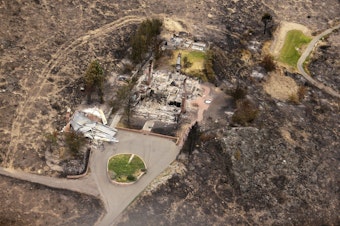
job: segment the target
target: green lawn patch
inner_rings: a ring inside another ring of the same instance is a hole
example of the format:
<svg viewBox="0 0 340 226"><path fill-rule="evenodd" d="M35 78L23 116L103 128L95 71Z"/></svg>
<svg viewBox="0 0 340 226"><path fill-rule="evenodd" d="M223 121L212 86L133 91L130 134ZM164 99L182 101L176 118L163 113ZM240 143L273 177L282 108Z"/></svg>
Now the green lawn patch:
<svg viewBox="0 0 340 226"><path fill-rule="evenodd" d="M202 61L204 60L206 55L205 52L199 51L193 51L189 52L187 56L189 60L190 62L190 60L195 61Z"/></svg>
<svg viewBox="0 0 340 226"><path fill-rule="evenodd" d="M309 42L313 39L303 34L303 32L298 30L290 30L292 31L288 31L286 35L285 42L280 52L279 60L284 63L288 64L288 65L296 67L297 62L301 55L300 51L299 51L302 46L309 43Z"/></svg>
<svg viewBox="0 0 340 226"><path fill-rule="evenodd" d="M133 154L121 154L111 157L108 163L108 168L111 179L115 180L118 182L128 182L135 181L141 173L145 171L146 167L144 163L141 158L136 155L135 154L129 163L129 161L132 155Z"/></svg>
<svg viewBox="0 0 340 226"><path fill-rule="evenodd" d="M201 51L199 51L193 50L195 51L187 50L175 50L173 53L173 57L171 60L171 65L175 65L179 53L181 53L182 58L181 56L182 61L181 62L183 68L183 58L186 57L188 58L188 61L192 63L192 66L191 67L186 69L186 72L191 73L189 72L198 71L202 71L204 68L204 63L206 55L206 53Z"/></svg>

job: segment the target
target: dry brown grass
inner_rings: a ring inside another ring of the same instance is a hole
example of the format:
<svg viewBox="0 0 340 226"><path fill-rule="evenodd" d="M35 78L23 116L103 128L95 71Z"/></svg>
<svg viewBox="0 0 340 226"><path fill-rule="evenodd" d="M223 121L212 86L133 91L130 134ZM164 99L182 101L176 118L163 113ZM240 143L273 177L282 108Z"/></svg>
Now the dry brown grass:
<svg viewBox="0 0 340 226"><path fill-rule="evenodd" d="M215 138L215 136L211 134L201 134L200 138L199 138L202 143L203 141L203 143L211 140Z"/></svg>
<svg viewBox="0 0 340 226"><path fill-rule="evenodd" d="M261 66L268 72L274 71L276 67L273 57L270 55L265 55L261 63Z"/></svg>
<svg viewBox="0 0 340 226"><path fill-rule="evenodd" d="M235 151L234 155L235 159L239 161L241 158L241 150L239 149L236 151Z"/></svg>
<svg viewBox="0 0 340 226"><path fill-rule="evenodd" d="M283 101L289 100L291 95L297 93L299 88L295 81L290 77L286 76L280 71L276 71L271 73L269 78L265 84L263 86L266 93L267 93L274 98Z"/></svg>
<svg viewBox="0 0 340 226"><path fill-rule="evenodd" d="M294 104L299 104L300 102L298 95L295 93L291 93L293 94L290 94L288 99L289 101L290 102Z"/></svg>
<svg viewBox="0 0 340 226"><path fill-rule="evenodd" d="M247 99L242 99L237 101L237 109L233 115L232 117L232 121L243 126L245 126L255 120L255 119L258 115L259 112L257 108L254 103Z"/></svg>
<svg viewBox="0 0 340 226"><path fill-rule="evenodd" d="M299 101L302 101L304 98L308 90L306 86L299 86L297 93Z"/></svg>

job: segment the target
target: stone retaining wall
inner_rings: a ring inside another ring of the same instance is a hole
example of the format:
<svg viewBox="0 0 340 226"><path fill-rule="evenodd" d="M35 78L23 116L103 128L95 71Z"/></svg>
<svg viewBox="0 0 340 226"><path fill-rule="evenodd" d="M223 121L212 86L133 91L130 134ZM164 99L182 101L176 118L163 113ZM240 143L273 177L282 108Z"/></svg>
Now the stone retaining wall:
<svg viewBox="0 0 340 226"><path fill-rule="evenodd" d="M143 130L129 129L130 128L120 127L116 127L116 129L121 130L132 132L134 132L143 134L148 135L155 136L163 138L168 139L175 141L176 145L179 143L179 139L180 138L171 136L160 134L155 133Z"/></svg>

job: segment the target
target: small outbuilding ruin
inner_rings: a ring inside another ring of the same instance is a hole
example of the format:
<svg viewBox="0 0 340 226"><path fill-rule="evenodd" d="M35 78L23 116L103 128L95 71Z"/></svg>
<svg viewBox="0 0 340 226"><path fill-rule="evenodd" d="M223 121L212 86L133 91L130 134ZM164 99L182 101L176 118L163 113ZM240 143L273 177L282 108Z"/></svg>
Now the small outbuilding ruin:
<svg viewBox="0 0 340 226"><path fill-rule="evenodd" d="M80 111L76 111L71 118L69 124L64 129L65 132L71 128L76 132L80 132L86 137L90 139L105 141L110 142L119 142L115 137L117 130L106 125L107 123L106 119L103 112L97 108L90 108Z"/></svg>

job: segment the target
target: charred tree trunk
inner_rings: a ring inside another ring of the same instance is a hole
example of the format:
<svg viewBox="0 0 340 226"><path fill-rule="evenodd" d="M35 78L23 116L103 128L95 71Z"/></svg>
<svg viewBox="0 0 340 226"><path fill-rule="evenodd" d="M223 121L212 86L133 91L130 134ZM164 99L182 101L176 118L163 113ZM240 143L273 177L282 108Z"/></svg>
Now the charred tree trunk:
<svg viewBox="0 0 340 226"><path fill-rule="evenodd" d="M100 88L102 87L98 88L98 95L100 100L99 100L102 105L104 102L104 97L103 99L104 95L102 88Z"/></svg>
<svg viewBox="0 0 340 226"><path fill-rule="evenodd" d="M182 150L183 152L187 152L190 156L194 150L198 140L199 136L199 126L197 122L191 127L191 128L186 141L184 145Z"/></svg>
<svg viewBox="0 0 340 226"><path fill-rule="evenodd" d="M264 24L264 34L266 33L268 22L272 20L272 16L268 13L265 13L262 17L262 19L261 19Z"/></svg>
<svg viewBox="0 0 340 226"><path fill-rule="evenodd" d="M87 91L87 104L91 104L92 102L92 92L91 91Z"/></svg>

